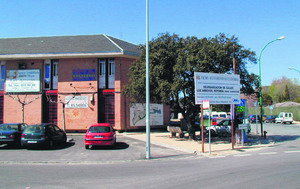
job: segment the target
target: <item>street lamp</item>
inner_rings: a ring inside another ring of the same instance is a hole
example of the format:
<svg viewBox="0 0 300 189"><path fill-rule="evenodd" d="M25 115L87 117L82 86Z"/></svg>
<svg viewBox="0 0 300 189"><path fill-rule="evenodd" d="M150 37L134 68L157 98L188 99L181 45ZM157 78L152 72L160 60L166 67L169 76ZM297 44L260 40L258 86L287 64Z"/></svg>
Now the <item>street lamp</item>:
<svg viewBox="0 0 300 189"><path fill-rule="evenodd" d="M146 0L146 159L150 159L151 158L150 145L151 145L150 142L150 89L149 66L150 62L149 64L149 0Z"/></svg>
<svg viewBox="0 0 300 189"><path fill-rule="evenodd" d="M263 107L262 90L262 73L261 75L262 70L261 61L261 57L263 52L266 48L267 46L276 41L280 40L285 39L285 36L282 36L278 38L267 43L263 48L260 53L259 58L259 98L260 112L260 116L261 132L261 136L263 136L263 123L262 119L263 113Z"/></svg>
<svg viewBox="0 0 300 189"><path fill-rule="evenodd" d="M288 69L296 71L300 73L300 70L298 70L292 67L289 67Z"/></svg>

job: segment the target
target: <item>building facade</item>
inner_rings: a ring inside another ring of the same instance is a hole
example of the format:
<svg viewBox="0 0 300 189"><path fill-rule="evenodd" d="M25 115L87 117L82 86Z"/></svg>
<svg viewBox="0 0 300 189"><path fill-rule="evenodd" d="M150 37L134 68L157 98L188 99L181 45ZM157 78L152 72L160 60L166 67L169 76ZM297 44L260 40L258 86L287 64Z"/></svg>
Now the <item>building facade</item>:
<svg viewBox="0 0 300 189"><path fill-rule="evenodd" d="M135 124L144 117L144 113L137 109L132 109L132 104L129 99L124 96L122 92L128 81L128 76L130 65L139 58L139 47L133 44L105 35L86 35L84 36L33 37L29 38L12 38L0 39L0 66L1 70L0 77L0 122L5 123L20 122L24 122L28 124L47 123L55 123L61 128L68 130L84 130L90 125L94 123L110 123L118 130L126 130L140 128L143 124ZM163 106L157 106L160 108L154 108L154 114L165 114L155 125L163 125L169 121L169 111L167 107Z"/></svg>

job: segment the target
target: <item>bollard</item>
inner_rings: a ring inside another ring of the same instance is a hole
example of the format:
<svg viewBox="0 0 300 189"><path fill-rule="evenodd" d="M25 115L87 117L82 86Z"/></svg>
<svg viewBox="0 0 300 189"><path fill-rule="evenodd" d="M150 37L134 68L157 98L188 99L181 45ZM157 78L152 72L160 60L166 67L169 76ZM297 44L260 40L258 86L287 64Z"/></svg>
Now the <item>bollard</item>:
<svg viewBox="0 0 300 189"><path fill-rule="evenodd" d="M264 131L263 134L264 139L266 139L266 137L267 131Z"/></svg>

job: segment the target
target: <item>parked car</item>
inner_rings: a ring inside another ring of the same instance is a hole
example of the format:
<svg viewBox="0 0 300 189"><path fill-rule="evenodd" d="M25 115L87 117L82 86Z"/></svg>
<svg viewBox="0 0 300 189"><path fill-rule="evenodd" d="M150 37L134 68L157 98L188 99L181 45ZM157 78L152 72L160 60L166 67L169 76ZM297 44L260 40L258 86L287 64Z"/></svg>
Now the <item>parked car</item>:
<svg viewBox="0 0 300 189"><path fill-rule="evenodd" d="M251 123L260 123L260 115L249 115L250 124Z"/></svg>
<svg viewBox="0 0 300 189"><path fill-rule="evenodd" d="M224 119L222 120L216 125L211 126L207 127L206 126L207 133L210 129L211 135L212 136L229 136L231 132L231 119Z"/></svg>
<svg viewBox="0 0 300 189"><path fill-rule="evenodd" d="M212 118L212 125L219 125L217 124L224 120L224 118L223 118Z"/></svg>
<svg viewBox="0 0 300 189"><path fill-rule="evenodd" d="M23 132L21 138L21 145L25 147L33 147L40 146L47 147L50 149L54 147L54 145L62 144L66 143L67 137L65 131L64 131L54 124L48 123L43 123L41 124L31 125L27 126L25 130Z"/></svg>
<svg viewBox="0 0 300 189"><path fill-rule="evenodd" d="M0 124L0 144L14 145L19 147L21 143L21 135L24 129L27 125L24 123L3 123L5 124Z"/></svg>
<svg viewBox="0 0 300 189"><path fill-rule="evenodd" d="M292 124L293 122L293 113L287 112L280 112L277 118L275 118L275 123L284 123L282 124L288 123Z"/></svg>
<svg viewBox="0 0 300 189"><path fill-rule="evenodd" d="M115 145L116 141L116 135L115 131L109 123L98 123L92 125L88 128L86 133L84 139L85 148L88 149L93 146L107 146L105 145L111 146Z"/></svg>
<svg viewBox="0 0 300 189"><path fill-rule="evenodd" d="M268 115L265 121L267 123L275 123L275 118L278 116L274 115Z"/></svg>

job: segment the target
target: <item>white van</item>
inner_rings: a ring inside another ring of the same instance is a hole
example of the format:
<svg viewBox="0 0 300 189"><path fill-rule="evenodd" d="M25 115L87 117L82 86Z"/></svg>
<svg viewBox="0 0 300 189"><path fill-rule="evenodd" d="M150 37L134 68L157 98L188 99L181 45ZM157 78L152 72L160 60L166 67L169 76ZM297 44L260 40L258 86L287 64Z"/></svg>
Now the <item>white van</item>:
<svg viewBox="0 0 300 189"><path fill-rule="evenodd" d="M211 115L212 118L225 118L223 119L227 118L227 113L225 112L212 112Z"/></svg>
<svg viewBox="0 0 300 189"><path fill-rule="evenodd" d="M288 123L292 124L293 122L293 113L287 112L280 112L277 118L275 118L275 123Z"/></svg>

